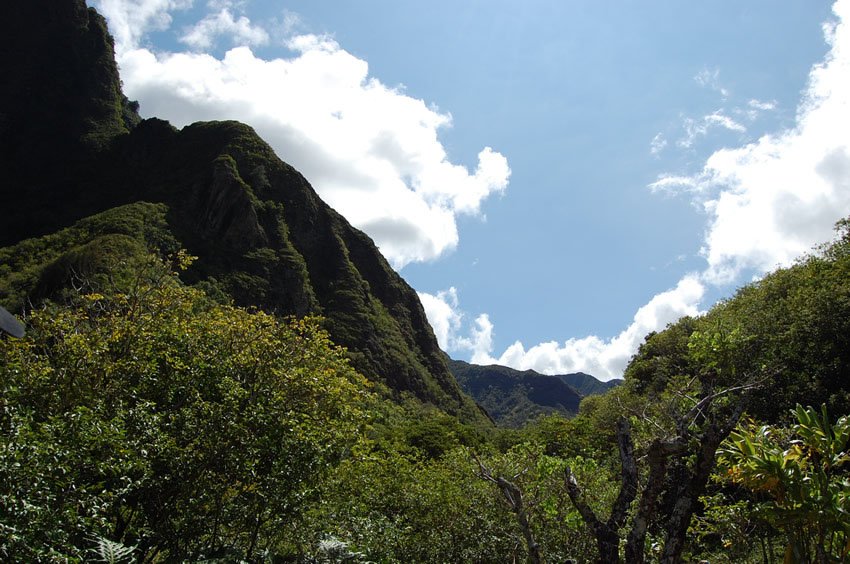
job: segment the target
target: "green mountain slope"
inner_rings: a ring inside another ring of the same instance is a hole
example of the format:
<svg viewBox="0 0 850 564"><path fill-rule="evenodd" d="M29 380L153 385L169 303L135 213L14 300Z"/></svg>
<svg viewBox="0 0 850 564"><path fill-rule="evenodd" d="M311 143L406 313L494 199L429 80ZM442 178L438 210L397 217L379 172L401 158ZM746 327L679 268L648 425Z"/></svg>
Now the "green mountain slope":
<svg viewBox="0 0 850 564"><path fill-rule="evenodd" d="M541 414L559 413L570 416L576 414L583 394L564 382L560 376L547 376L531 370L519 371L503 366L496 365L484 366L470 364L462 361L450 360L449 367L462 388L478 402L498 424L510 427L519 427ZM588 382L585 378L578 378L579 381ZM594 380L592 376L582 375Z"/></svg>
<svg viewBox="0 0 850 564"><path fill-rule="evenodd" d="M299 173L277 157L249 126L235 122L196 123L179 131L160 119L138 120L121 92L110 39L103 19L82 0L37 0L14 3L3 20L4 48L0 55L2 74L15 77L0 97L0 164L8 181L0 185L0 209L7 210L0 232L0 301L14 311L57 290L86 265L97 271L99 262L135 248L169 254L182 247L199 258L185 274L185 282L198 284L212 294L232 298L237 305L254 306L283 315L321 314L334 341L348 348L355 367L367 377L386 384L395 394L408 393L471 421L483 417L451 375L415 292L393 271L368 236L350 226L345 219L325 204Z"/></svg>
<svg viewBox="0 0 850 564"><path fill-rule="evenodd" d="M580 372L574 373L554 375L554 377L559 379L584 396L603 394L612 388L622 383L622 379L616 379L604 382L597 379L591 375Z"/></svg>

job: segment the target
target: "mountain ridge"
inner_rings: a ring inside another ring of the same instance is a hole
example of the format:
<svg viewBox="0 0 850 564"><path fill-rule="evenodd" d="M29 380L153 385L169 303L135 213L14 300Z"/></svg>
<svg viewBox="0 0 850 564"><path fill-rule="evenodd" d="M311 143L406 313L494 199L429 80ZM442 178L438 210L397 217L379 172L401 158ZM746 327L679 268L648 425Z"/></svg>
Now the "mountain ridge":
<svg viewBox="0 0 850 564"><path fill-rule="evenodd" d="M462 361L449 359L449 367L462 389L476 400L498 424L510 427L520 427L530 420L540 415L555 413L570 416L577 414L582 397L600 394L619 384L620 380L602 382L590 375L582 373L559 375L545 375L532 370L521 371L500 365L477 365Z"/></svg>
<svg viewBox="0 0 850 564"><path fill-rule="evenodd" d="M324 203L302 175L280 159L250 126L233 121L195 123L179 130L156 118L140 120L134 111L137 106L121 94L112 41L102 17L82 0L37 0L15 4L5 22L9 47L0 53L0 67L8 74L37 61L0 99L0 116L18 116L0 120L0 147L15 147L20 143L38 149L32 154L14 150L0 156L10 181L0 187L2 210L15 210L0 232L0 303L19 312L37 291L60 287L86 265L107 268L99 262L101 249L91 243L99 237L128 236L145 248L165 255L183 247L198 258L182 279L242 306L253 306L282 315L321 315L334 342L347 348L354 367L371 379L386 385L397 398L409 394L467 420L484 421L483 415L451 375L415 291L390 267L369 237ZM62 48L71 55L55 56L56 45L29 36L31 26L44 18L46 29L63 39ZM45 250L39 240L66 229L74 241L61 256ZM63 103L38 88L56 86L56 64L68 64ZM152 220L155 227L128 234L121 222L145 225ZM157 204L156 221L134 204ZM18 255L42 247L42 261ZM38 107L55 103L60 107L41 113ZM70 114L65 121L50 121L66 111ZM99 224L98 229L86 231L81 225ZM13 268L26 263L24 274Z"/></svg>

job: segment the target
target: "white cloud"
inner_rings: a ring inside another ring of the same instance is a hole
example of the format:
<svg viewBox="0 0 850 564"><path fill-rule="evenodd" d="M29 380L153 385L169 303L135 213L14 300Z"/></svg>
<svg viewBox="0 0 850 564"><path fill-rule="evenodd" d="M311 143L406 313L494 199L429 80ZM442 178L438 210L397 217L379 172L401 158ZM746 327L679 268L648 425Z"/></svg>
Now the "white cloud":
<svg viewBox="0 0 850 564"><path fill-rule="evenodd" d="M457 293L456 288L452 287L447 290L439 292L436 296L418 291L418 295L430 324L433 329L439 345L445 351L454 349L457 337L457 333L461 326L463 314L459 311Z"/></svg>
<svg viewBox="0 0 850 564"><path fill-rule="evenodd" d="M649 187L655 191L681 189L707 212L708 221L702 253L707 265L702 272L685 276L673 289L657 295L638 311L629 327L611 340L592 336L537 344L527 349L519 340L495 358L486 338L479 338L480 347L471 349L480 361L549 373L583 371L604 379L619 376L649 331L659 330L684 315L698 315L707 284L722 285L746 282L780 266L788 265L817 244L830 239L834 222L850 213L850 84L850 0L838 0L833 8L839 22L823 27L831 49L825 60L812 68L807 88L798 106L796 126L736 148L715 151L706 161L701 172L695 175L663 175ZM717 127L743 132L744 126L718 111L694 126ZM755 111L773 111L776 103L753 100L747 106ZM706 71L696 78L709 86L719 77L717 71ZM492 324L483 326L473 336L492 333Z"/></svg>
<svg viewBox="0 0 850 564"><path fill-rule="evenodd" d="M140 43L143 36L150 31L160 31L168 28L172 23L171 11L191 8L194 0L96 0L96 8L108 21L110 30L116 41L116 50L120 53L122 49L129 49L137 47Z"/></svg>
<svg viewBox="0 0 850 564"><path fill-rule="evenodd" d="M750 99L747 103L745 107L737 107L732 111L739 116L744 116L749 122L753 122L759 118L764 112L775 112L779 106L775 100L763 101L756 99Z"/></svg>
<svg viewBox="0 0 850 564"><path fill-rule="evenodd" d="M170 23L168 12L187 0L100 0L106 16L127 30L115 35L119 42L118 59L127 96L140 101L144 115L161 117L180 127L199 120L236 119L252 125L283 159L304 174L324 200L374 239L385 256L399 269L410 262L432 260L453 249L458 243L456 218L460 214L478 214L483 200L505 189L511 172L505 157L487 146L480 151L474 171L451 161L439 139L439 131L451 126L451 116L369 76L367 62L350 54L329 37L306 34L288 38L287 45L295 54L290 58L261 59L246 46L231 49L220 59L204 53L157 53L139 46L146 30L162 28ZM203 48L219 34L254 30L249 21L217 18L186 41ZM150 16L142 19L131 14L143 2ZM284 14L285 23L297 26L297 18ZM230 3L215 5L226 11Z"/></svg>
<svg viewBox="0 0 850 564"><path fill-rule="evenodd" d="M282 18L276 22L280 32L286 37L293 35L304 25L302 20L299 14L288 10L284 10Z"/></svg>
<svg viewBox="0 0 850 564"><path fill-rule="evenodd" d="M698 315L704 288L697 275L689 275L681 280L676 287L654 297L636 313L630 325L616 337L607 340L594 336L570 339L562 343L554 341L538 344L526 349L521 341L517 341L511 345L498 357L493 356L493 325L487 314L480 314L475 321L475 326L468 329L469 337L460 337L463 314L459 312L458 298L454 288L448 291L451 299L451 317L447 316L444 308L426 306L426 312L432 325L442 328L450 325L444 321L451 318L449 334L444 350L459 353L471 353L471 362L478 364L501 364L521 370L532 369L545 374L560 374L576 372L585 372L603 380L621 377L623 371L648 332L662 330L670 323L686 315Z"/></svg>
<svg viewBox="0 0 850 564"><path fill-rule="evenodd" d="M729 95L729 90L721 85L719 78L720 76L720 71L716 68L713 69L703 68L698 74L694 76L694 81L702 87L710 89L720 94L722 98L726 99Z"/></svg>
<svg viewBox="0 0 850 564"><path fill-rule="evenodd" d="M812 68L807 88L798 107L796 124L794 128L763 137L757 141L741 147L716 151L707 160L701 172L680 183L699 187L700 200L710 219L702 252L708 263L703 279L716 284L730 284L745 271L766 272L782 265L787 265L817 244L830 238L834 222L850 213L850 140L846 133L850 128L850 35L850 1L840 0L832 7L839 20L837 25L825 27L831 49L824 61ZM750 102L751 108L770 109L771 103Z"/></svg>
<svg viewBox="0 0 850 564"><path fill-rule="evenodd" d="M666 175L661 175L657 181L650 184L649 188L654 192L674 193L680 191L700 191L701 185L695 178L688 176Z"/></svg>
<svg viewBox="0 0 850 564"><path fill-rule="evenodd" d="M236 19L228 7L222 7L218 13L208 15L185 33L180 39L180 41L198 50L208 49L214 46L218 37L227 36L234 45L263 45L269 42L269 35L262 27L252 25L250 19L243 15Z"/></svg>
<svg viewBox="0 0 850 564"><path fill-rule="evenodd" d="M692 147L697 138L705 136L711 129L720 128L736 132L743 133L747 131L746 127L728 116L724 114L722 110L718 110L710 114L705 116L700 120L695 120L691 118L686 118L683 125L686 134L676 142L678 146L684 148L688 148Z"/></svg>
<svg viewBox="0 0 850 564"><path fill-rule="evenodd" d="M755 99L751 99L747 102L749 107L755 110L764 111L772 111L776 109L777 105L776 100L766 101L762 101Z"/></svg>
<svg viewBox="0 0 850 564"><path fill-rule="evenodd" d="M479 314L474 322L474 326L465 329L469 335L463 336L464 329L463 324L465 316L460 308L456 287L451 287L447 290L441 291L434 295L418 291L418 295L440 346L444 351L457 353L462 352L471 355L471 362L481 364L491 364L495 361L489 356L493 347L492 342L493 326L487 314Z"/></svg>
<svg viewBox="0 0 850 564"><path fill-rule="evenodd" d="M731 117L724 115L721 111L717 111L703 118L707 125L724 128L731 131L742 132L746 132L746 127L732 119Z"/></svg>
<svg viewBox="0 0 850 564"><path fill-rule="evenodd" d="M490 356L492 349L493 331L494 327L487 314L480 314L475 321L475 327L471 329L469 337L458 338L457 349L471 351L471 362L477 364L486 365L496 363Z"/></svg>
<svg viewBox="0 0 850 564"><path fill-rule="evenodd" d="M668 143L663 134L659 132L655 135L650 144L650 153L653 155L659 155L666 147Z"/></svg>
<svg viewBox="0 0 850 564"><path fill-rule="evenodd" d="M541 373L554 374L577 372L589 373L602 380L607 380L621 376L630 359L649 332L662 330L670 323L686 315L697 315L704 288L696 276L691 275L682 279L675 288L657 295L638 310L629 326L613 339L605 340L595 336L570 339L561 344L555 342L541 343L526 350L521 342L514 342L498 359L498 363L508 365L518 369L533 369Z"/></svg>
<svg viewBox="0 0 850 564"><path fill-rule="evenodd" d="M241 10L245 8L248 0L208 0L206 4L207 8L213 11L217 11L225 9L230 9L237 8Z"/></svg>

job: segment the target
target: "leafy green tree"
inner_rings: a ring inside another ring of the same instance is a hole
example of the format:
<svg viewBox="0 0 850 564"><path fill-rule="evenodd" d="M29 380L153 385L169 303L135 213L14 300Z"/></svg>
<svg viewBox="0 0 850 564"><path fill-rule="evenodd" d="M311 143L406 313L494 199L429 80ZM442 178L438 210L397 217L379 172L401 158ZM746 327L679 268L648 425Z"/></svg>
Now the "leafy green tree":
<svg viewBox="0 0 850 564"><path fill-rule="evenodd" d="M661 563L681 562L688 542L687 532L693 515L701 510L700 497L704 495L714 467L717 448L737 424L752 388L758 384L758 376L740 370L739 364L746 341L735 331L718 326L701 331L691 330L675 372L670 372L647 388L647 382L635 378L627 371L626 383L607 394L616 399L622 414L616 422L616 437L620 468L618 495L606 512L592 507L586 499L585 489L570 468L566 469L566 486L568 495L597 542L597 561L608 564L616 562L643 563L650 555L646 540L654 534L661 549L657 557ZM612 401L603 396L603 402Z"/></svg>
<svg viewBox="0 0 850 564"><path fill-rule="evenodd" d="M739 487L731 486L716 475L712 479L722 481L726 487L719 487L715 484L710 495L703 496L700 500L703 510L694 515L689 531L692 541L690 546L692 554L699 554L702 559L712 562L734 564L749 562L764 564L770 564L782 560L782 549L784 545L784 537L759 513L755 496Z"/></svg>
<svg viewBox="0 0 850 564"><path fill-rule="evenodd" d="M97 538L135 548L134 556L139 562L223 557L252 560L263 554L283 554L294 545L293 530L329 469L348 453L367 417L363 409L371 397L364 379L349 366L343 350L333 347L315 318L282 322L267 314L215 304L201 292L182 286L162 264L152 258L135 276L99 288L89 287L65 305L48 305L27 315L27 338L0 340L0 554L4 560L19 561L83 559ZM186 265L190 257L177 255L177 264Z"/></svg>
<svg viewBox="0 0 850 564"><path fill-rule="evenodd" d="M719 464L727 480L768 498L758 505L758 514L783 531L788 537L785 562L820 563L845 561L850 553L850 481L847 474L850 469L850 417L844 415L833 424L824 405L820 411L798 405L793 411L796 422L788 433L781 429L748 421L731 434L720 450Z"/></svg>

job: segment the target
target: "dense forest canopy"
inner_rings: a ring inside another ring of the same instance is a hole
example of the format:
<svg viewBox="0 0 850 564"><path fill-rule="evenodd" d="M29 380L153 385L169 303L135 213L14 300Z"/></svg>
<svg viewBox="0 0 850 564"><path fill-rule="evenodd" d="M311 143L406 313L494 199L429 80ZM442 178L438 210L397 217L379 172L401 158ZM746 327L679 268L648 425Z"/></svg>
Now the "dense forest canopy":
<svg viewBox="0 0 850 564"><path fill-rule="evenodd" d="M486 385L476 379L482 369L458 365L505 425L499 426L457 386L415 294L366 238L320 200L301 176L280 160L249 127L234 122L194 124L179 131L158 119L139 121L133 104L122 96L105 23L83 0L15 2L9 21L39 9L50 15L40 33L55 33L56 43L34 40L25 26L7 33L34 63L51 59L38 49L63 50L65 69L37 90L50 68L13 66L14 80L0 93L0 117L15 115L0 128L1 163L14 183L0 186L0 195L21 213L0 232L0 301L27 329L23 336L0 335L0 560L12 562L622 562L842 562L850 560L850 219L838 223L836 239L740 290L699 317L686 317L647 337L616 387L581 398L561 380L488 367L505 378ZM65 115L50 139L39 105L58 103L54 86L70 90L56 110ZM41 156L60 168L35 165Z"/></svg>
<svg viewBox="0 0 850 564"><path fill-rule="evenodd" d="M799 562L844 558L848 531L847 423L846 349L843 345L850 313L850 232L842 222L837 241L743 289L701 317L684 319L648 338L628 368L624 384L602 395L584 399L577 417L545 416L517 430L470 426L411 397L395 404L359 375L313 319L287 320L217 302L203 291L185 286L176 274L193 260L182 251L165 261L152 255L103 254L109 268L92 271L26 314L27 337L0 340L3 444L0 459L2 554L12 561L88 559L106 549L125 550L129 558L147 562L212 559L332 561L503 561L509 558L650 561L780 561L786 553ZM809 413L795 404L824 405Z"/></svg>

